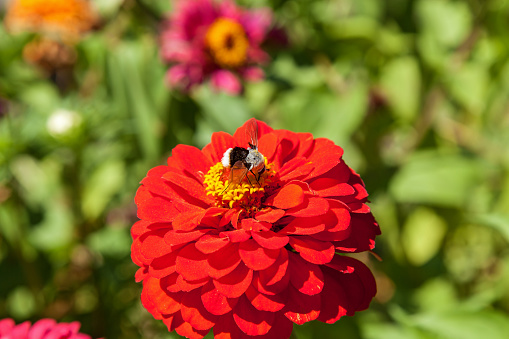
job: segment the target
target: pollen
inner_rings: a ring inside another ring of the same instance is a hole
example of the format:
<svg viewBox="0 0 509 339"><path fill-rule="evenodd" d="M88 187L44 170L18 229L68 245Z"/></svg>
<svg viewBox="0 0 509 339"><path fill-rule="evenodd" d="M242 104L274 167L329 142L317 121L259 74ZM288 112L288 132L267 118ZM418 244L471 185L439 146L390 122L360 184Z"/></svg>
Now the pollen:
<svg viewBox="0 0 509 339"><path fill-rule="evenodd" d="M207 31L205 39L206 44L214 61L220 66L226 68L237 68L241 66L246 62L249 45L249 41L244 30L243 26L239 23L231 19L222 17L214 21Z"/></svg>
<svg viewBox="0 0 509 339"><path fill-rule="evenodd" d="M232 188L229 187L229 168L225 168L220 161L209 169L208 173L204 176L204 184L207 191L207 195L212 195L216 200L216 207L235 208L239 208L244 210L249 213L258 211L261 205L263 198L277 187L277 175L265 158L265 165L266 169L260 176L257 181L250 172L239 184Z"/></svg>

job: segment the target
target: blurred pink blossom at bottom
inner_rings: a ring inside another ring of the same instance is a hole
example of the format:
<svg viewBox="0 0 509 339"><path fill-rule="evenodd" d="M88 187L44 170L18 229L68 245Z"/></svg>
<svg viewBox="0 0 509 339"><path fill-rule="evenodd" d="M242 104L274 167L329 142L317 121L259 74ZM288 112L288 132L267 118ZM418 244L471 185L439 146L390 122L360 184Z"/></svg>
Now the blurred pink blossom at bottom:
<svg viewBox="0 0 509 339"><path fill-rule="evenodd" d="M68 323L58 323L52 319L41 319L32 325L29 321L16 325L13 319L8 318L0 320L0 339L91 339L90 335L83 334L78 332L81 325L78 321Z"/></svg>

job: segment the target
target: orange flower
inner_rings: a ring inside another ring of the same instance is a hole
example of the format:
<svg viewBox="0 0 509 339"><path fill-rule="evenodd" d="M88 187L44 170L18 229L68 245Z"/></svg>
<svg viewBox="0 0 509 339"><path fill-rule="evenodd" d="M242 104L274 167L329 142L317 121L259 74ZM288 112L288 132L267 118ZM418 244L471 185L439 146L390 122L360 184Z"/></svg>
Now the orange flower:
<svg viewBox="0 0 509 339"><path fill-rule="evenodd" d="M77 40L81 34L91 29L95 22L96 18L88 1L82 0L12 0L8 8L5 20L6 27L13 32L33 32L68 42Z"/></svg>

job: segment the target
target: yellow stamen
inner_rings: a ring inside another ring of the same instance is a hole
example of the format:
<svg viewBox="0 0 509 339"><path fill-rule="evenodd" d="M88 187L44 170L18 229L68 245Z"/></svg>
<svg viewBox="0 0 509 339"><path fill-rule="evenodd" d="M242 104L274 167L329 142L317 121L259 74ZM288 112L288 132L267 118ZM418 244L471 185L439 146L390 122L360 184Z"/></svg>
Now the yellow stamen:
<svg viewBox="0 0 509 339"><path fill-rule="evenodd" d="M219 18L214 21L207 31L205 39L206 43L215 62L222 67L229 68L236 68L242 66L246 61L247 57L247 53L249 46L249 42L242 25L232 19L226 18Z"/></svg>
<svg viewBox="0 0 509 339"><path fill-rule="evenodd" d="M251 173L246 174L251 177L244 177L238 185L232 188L229 187L228 170L224 168L221 162L218 163L211 167L207 174L204 177L204 184L207 191L207 195L211 195L215 197L216 201L216 206L230 208L240 208L246 210L248 213L257 211L261 204L261 200L266 194L268 190L272 190L277 183L275 172L265 158L265 170L258 179L259 185L253 177Z"/></svg>

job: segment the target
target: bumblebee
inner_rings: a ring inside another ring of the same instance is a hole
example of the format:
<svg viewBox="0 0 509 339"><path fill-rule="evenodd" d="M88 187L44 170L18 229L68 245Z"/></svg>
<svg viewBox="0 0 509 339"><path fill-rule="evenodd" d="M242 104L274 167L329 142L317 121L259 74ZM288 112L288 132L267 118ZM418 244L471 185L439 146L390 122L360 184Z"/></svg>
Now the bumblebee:
<svg viewBox="0 0 509 339"><path fill-rule="evenodd" d="M246 132L249 142L247 148L239 147L230 148L224 152L221 162L225 168L230 168L229 183L225 190L234 189L246 176L250 184L253 185L247 173L251 173L260 187L259 177L265 170L264 156L258 151L258 125L255 119L251 119L247 125Z"/></svg>

